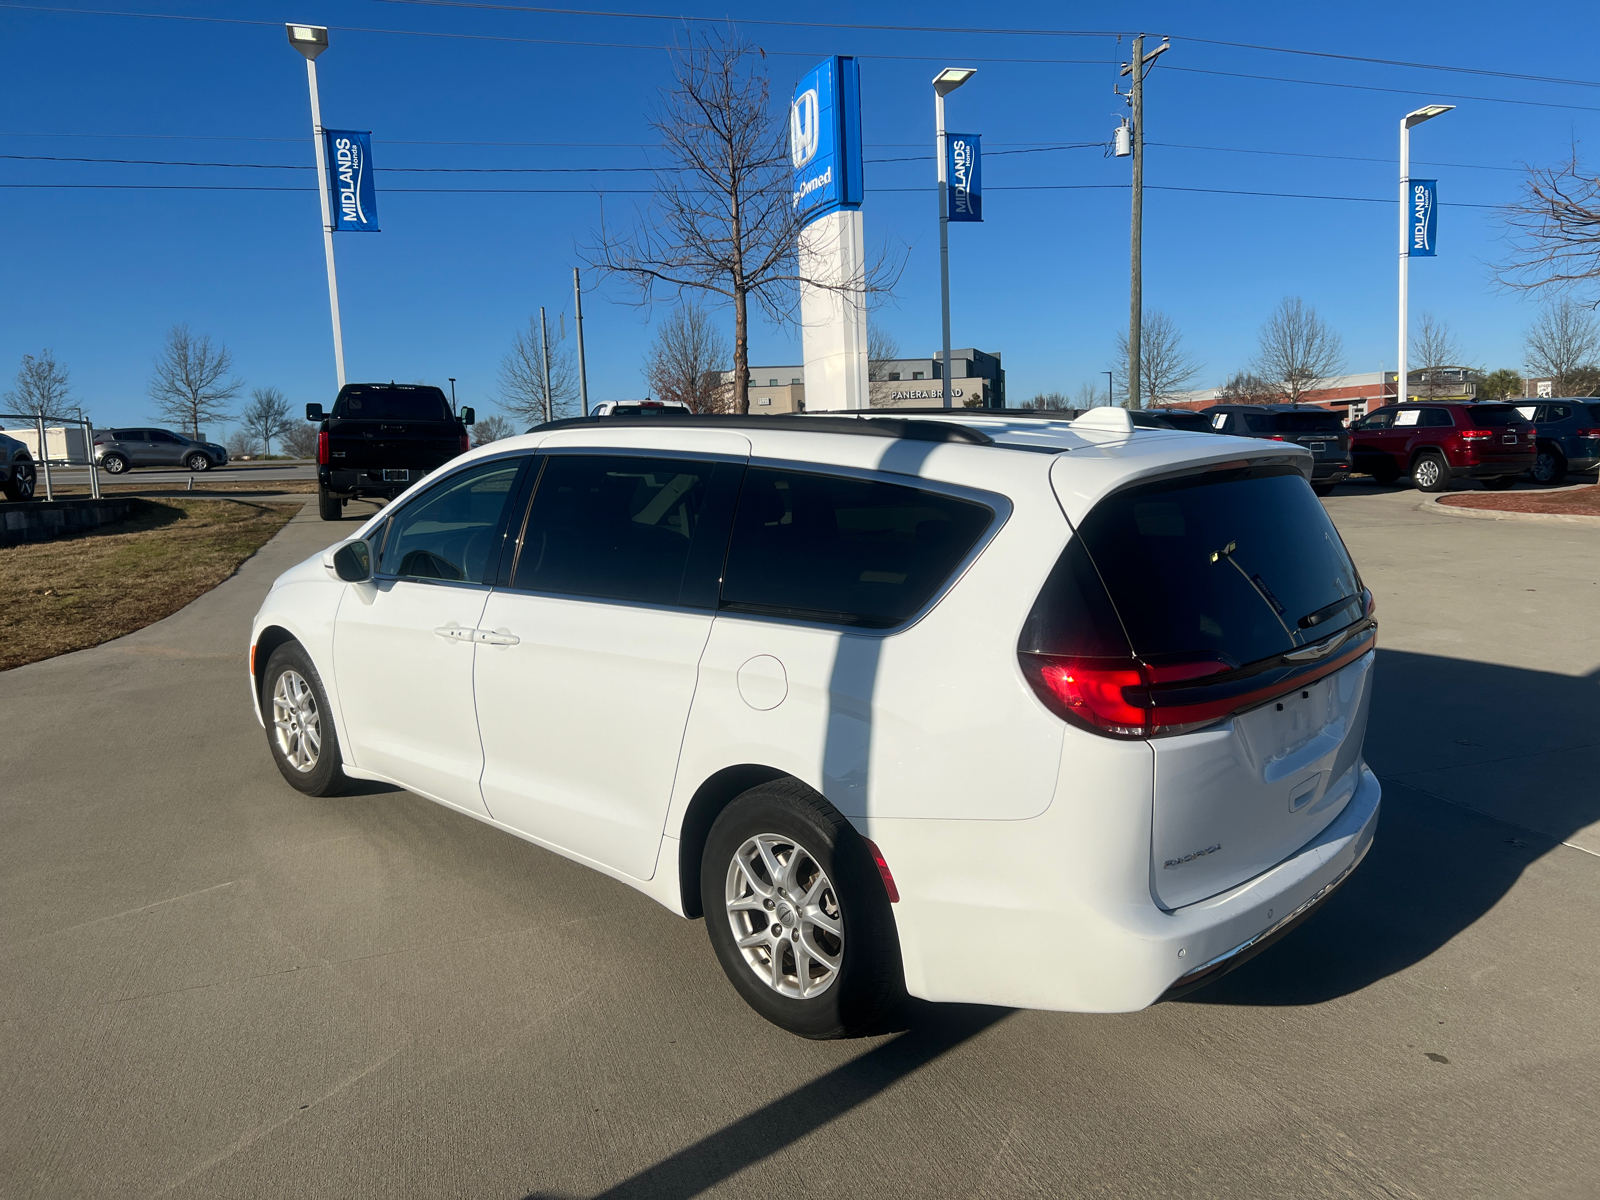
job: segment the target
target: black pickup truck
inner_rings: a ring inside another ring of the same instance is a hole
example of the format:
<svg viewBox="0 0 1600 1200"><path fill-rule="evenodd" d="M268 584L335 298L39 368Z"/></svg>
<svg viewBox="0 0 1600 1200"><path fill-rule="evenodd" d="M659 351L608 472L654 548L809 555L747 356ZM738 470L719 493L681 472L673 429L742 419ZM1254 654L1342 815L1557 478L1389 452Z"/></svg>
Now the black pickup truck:
<svg viewBox="0 0 1600 1200"><path fill-rule="evenodd" d="M457 417L441 389L432 386L389 384L347 384L341 389L329 414L318 404L307 404L306 419L320 423L317 447L320 516L325 520L341 520L344 505L355 496L392 499L431 471L471 447L467 427L475 422L472 408L463 408Z"/></svg>

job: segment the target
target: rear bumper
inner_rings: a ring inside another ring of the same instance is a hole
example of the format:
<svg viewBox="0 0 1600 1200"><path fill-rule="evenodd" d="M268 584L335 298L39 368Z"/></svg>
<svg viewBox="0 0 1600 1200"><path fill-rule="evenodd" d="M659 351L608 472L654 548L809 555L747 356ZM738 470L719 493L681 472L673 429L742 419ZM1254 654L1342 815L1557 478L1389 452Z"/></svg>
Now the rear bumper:
<svg viewBox="0 0 1600 1200"><path fill-rule="evenodd" d="M1352 465L1350 461L1334 461L1324 462L1320 461L1314 464L1312 479L1313 483L1333 483L1342 482L1351 475Z"/></svg>
<svg viewBox="0 0 1600 1200"><path fill-rule="evenodd" d="M886 855L902 896L895 906L908 992L926 999L1084 1012L1137 1011L1179 988L1190 990L1223 974L1306 919L1357 866L1374 840L1381 798L1380 784L1365 764L1360 764L1358 785L1338 817L1322 832L1276 866L1222 894L1170 911L1155 904L1148 879L1149 826L1126 821L1089 845L1073 816L1056 807L1029 821L866 821L866 830ZM1140 877L1107 864L1139 853L1143 835ZM1114 804L1104 793L1097 802Z"/></svg>
<svg viewBox="0 0 1600 1200"><path fill-rule="evenodd" d="M1452 478L1493 478L1516 474L1530 470L1534 464L1535 456L1531 451L1528 455L1463 465L1451 465L1450 472Z"/></svg>
<svg viewBox="0 0 1600 1200"><path fill-rule="evenodd" d="M392 500L430 472L428 468L401 468L408 471L406 480L384 480L382 469L358 470L318 467L318 484L329 493L345 497L377 497Z"/></svg>

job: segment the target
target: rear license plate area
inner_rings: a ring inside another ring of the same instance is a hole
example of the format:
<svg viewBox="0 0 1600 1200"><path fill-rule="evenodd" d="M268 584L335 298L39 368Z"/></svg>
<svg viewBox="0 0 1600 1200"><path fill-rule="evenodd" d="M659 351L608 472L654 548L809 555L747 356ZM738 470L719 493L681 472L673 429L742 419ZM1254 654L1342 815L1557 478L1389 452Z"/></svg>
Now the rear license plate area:
<svg viewBox="0 0 1600 1200"><path fill-rule="evenodd" d="M403 469L399 470L385 469L382 473L383 482L409 482L409 470Z"/></svg>
<svg viewBox="0 0 1600 1200"><path fill-rule="evenodd" d="M1507 434L1502 437L1503 444L1510 445L1514 445L1518 444L1518 437L1514 434Z"/></svg>
<svg viewBox="0 0 1600 1200"><path fill-rule="evenodd" d="M1309 449L1315 454L1320 454L1325 452L1327 447L1325 442L1313 442L1309 444Z"/></svg>

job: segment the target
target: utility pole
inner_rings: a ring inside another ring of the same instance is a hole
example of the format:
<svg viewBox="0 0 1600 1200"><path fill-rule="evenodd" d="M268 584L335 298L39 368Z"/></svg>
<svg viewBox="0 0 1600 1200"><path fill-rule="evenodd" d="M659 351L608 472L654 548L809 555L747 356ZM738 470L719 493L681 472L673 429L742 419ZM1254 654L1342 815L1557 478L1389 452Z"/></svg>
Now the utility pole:
<svg viewBox="0 0 1600 1200"><path fill-rule="evenodd" d="M541 348L545 418L547 422L553 420L553 398L551 394L550 373L550 363L545 308L540 306Z"/></svg>
<svg viewBox="0 0 1600 1200"><path fill-rule="evenodd" d="M1144 34L1133 37L1130 62L1122 66L1121 74L1130 76L1132 187L1129 353L1127 395L1127 408L1142 409L1141 382L1142 270L1143 131L1143 85L1147 65L1171 47L1168 39L1146 56L1143 51Z"/></svg>
<svg viewBox="0 0 1600 1200"><path fill-rule="evenodd" d="M586 368L581 300L580 274L578 268L573 268L575 304L575 324L578 360L581 410L584 417L589 416L589 406L586 379Z"/></svg>

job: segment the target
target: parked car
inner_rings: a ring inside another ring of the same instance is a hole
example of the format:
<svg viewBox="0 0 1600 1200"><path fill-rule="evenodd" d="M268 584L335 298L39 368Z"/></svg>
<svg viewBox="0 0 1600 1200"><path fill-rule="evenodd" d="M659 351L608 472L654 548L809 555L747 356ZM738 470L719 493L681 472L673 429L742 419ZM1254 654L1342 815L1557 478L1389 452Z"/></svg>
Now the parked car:
<svg viewBox="0 0 1600 1200"><path fill-rule="evenodd" d="M1316 464L1312 478L1313 489L1319 496L1328 494L1351 473L1351 438L1339 413L1319 406L1286 404L1253 405L1247 404L1218 404L1202 410L1216 432L1300 444L1312 452Z"/></svg>
<svg viewBox="0 0 1600 1200"><path fill-rule="evenodd" d="M1388 485L1408 473L1417 489L1431 493L1445 490L1455 478L1476 478L1493 490L1508 488L1535 464L1535 427L1510 404L1493 402L1410 402L1381 407L1355 424L1351 430L1354 469Z"/></svg>
<svg viewBox="0 0 1600 1200"><path fill-rule="evenodd" d="M1305 919L1360 862L1375 832L1381 788L1362 758L1376 646L1372 597L1309 483L1315 459L1297 444L1133 428L1125 410L1096 409L1069 424L960 410L948 418L686 416L658 425L598 419L563 421L477 449L410 490L346 541L280 575L252 624L249 687L280 773L301 792L326 796L351 778L389 781L596 869L705 924L730 983L764 1018L805 1037L835 1037L870 1028L896 997L1096 1012L1135 1010L1217 977Z"/></svg>
<svg viewBox="0 0 1600 1200"><path fill-rule="evenodd" d="M682 402L644 399L602 402L594 406L590 415L595 417L642 418L672 417L691 415L688 406Z"/></svg>
<svg viewBox="0 0 1600 1200"><path fill-rule="evenodd" d="M432 386L389 384L346 384L337 395L331 412L325 413L320 403L307 404L306 419L321 423L317 443L319 514L323 520L341 520L345 504L357 497L393 498L452 458L471 449L467 428L475 422L473 408L463 408L458 417L441 389Z"/></svg>
<svg viewBox="0 0 1600 1200"><path fill-rule="evenodd" d="M1586 472L1600 466L1600 401L1587 398L1562 398L1515 405L1518 413L1535 424L1536 432L1536 457L1530 472L1534 481L1545 485L1559 485L1569 472Z"/></svg>
<svg viewBox="0 0 1600 1200"><path fill-rule="evenodd" d="M95 431L94 454L96 462L110 474L120 474L133 467L185 467L193 472L201 472L228 464L229 455L223 446L190 438L184 435L157 428L127 428Z"/></svg>
<svg viewBox="0 0 1600 1200"><path fill-rule="evenodd" d="M1133 410L1130 414L1136 426L1179 429L1191 432L1215 432L1212 419L1204 413L1185 409L1153 408L1140 410Z"/></svg>
<svg viewBox="0 0 1600 1200"><path fill-rule="evenodd" d="M36 484L36 467L31 453L27 445L19 440L0 433L0 493L9 501L18 502L34 499Z"/></svg>

